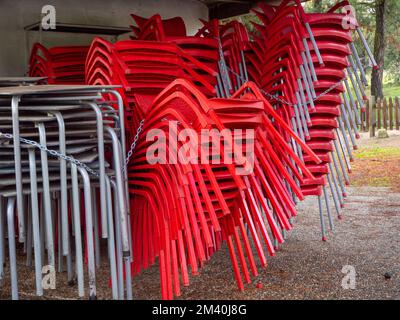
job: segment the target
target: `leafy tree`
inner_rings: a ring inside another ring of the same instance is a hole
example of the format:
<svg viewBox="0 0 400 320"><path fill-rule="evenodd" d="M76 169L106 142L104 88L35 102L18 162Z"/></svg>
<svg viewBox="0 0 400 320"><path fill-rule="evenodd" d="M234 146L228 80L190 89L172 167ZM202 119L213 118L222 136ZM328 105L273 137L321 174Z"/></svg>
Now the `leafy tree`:
<svg viewBox="0 0 400 320"><path fill-rule="evenodd" d="M385 65L385 72L386 70L388 79L394 84L400 84L400 13L400 1L396 0L386 0L387 2L386 33L386 42Z"/></svg>

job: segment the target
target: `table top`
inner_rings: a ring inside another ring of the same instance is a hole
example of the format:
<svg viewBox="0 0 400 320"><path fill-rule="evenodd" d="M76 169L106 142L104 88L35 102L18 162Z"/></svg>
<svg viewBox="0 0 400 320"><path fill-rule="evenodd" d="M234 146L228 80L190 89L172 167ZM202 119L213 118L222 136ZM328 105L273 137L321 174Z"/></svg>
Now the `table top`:
<svg viewBox="0 0 400 320"><path fill-rule="evenodd" d="M99 92L103 90L110 90L120 88L120 86L114 85L103 86L83 85L31 85L29 86L20 86L6 87L0 88L0 96L18 96L34 94L70 93L73 92L81 93L90 92Z"/></svg>

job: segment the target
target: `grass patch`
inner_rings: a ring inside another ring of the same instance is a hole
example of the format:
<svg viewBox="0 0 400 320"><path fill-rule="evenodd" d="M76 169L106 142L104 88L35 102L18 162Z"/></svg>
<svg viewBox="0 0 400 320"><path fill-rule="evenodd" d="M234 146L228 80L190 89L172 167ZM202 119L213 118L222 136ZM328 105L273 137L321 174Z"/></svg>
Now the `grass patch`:
<svg viewBox="0 0 400 320"><path fill-rule="evenodd" d="M400 148L392 147L373 147L365 148L365 147L358 150L353 154L359 159L382 159L396 157L400 158Z"/></svg>
<svg viewBox="0 0 400 320"><path fill-rule="evenodd" d="M387 97L400 97L400 86L388 86L384 87L384 96Z"/></svg>

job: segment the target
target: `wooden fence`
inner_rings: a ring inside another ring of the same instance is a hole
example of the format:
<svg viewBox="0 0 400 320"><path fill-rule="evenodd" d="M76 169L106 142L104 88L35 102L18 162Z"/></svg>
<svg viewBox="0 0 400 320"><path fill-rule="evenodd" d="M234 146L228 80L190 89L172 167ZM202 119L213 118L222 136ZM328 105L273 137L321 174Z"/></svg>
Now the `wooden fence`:
<svg viewBox="0 0 400 320"><path fill-rule="evenodd" d="M372 96L371 99L366 102L366 108L365 112L361 112L360 116L362 123L360 126L360 130L365 132L369 131L371 137L375 136L375 130L383 128L389 130L400 130L400 101L399 97L392 97L381 99L376 99Z"/></svg>

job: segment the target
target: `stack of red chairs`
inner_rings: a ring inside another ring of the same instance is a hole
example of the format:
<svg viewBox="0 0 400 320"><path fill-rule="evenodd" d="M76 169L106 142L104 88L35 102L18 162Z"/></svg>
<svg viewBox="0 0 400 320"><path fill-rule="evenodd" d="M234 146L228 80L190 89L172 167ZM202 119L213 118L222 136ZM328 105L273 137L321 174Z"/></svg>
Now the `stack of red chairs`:
<svg viewBox="0 0 400 320"><path fill-rule="evenodd" d="M348 62L356 61L357 57L351 57L353 41L350 29L343 29L344 14L334 12L349 3L345 1L335 6L327 13L306 14L299 1L294 5L289 5L292 1L283 1L278 8L262 3L254 11L263 24L254 24L257 32L254 48L261 48L262 63L261 74L257 81L268 95L269 99L278 110L286 109L293 128L322 161L322 164L309 163L311 159L307 156L302 157L308 169L314 174L315 178L303 181L301 188L305 195L317 195L319 200L323 239L325 239L325 231L320 198L323 193L327 208L330 227L334 228L325 185L329 185L339 218L341 217L339 209L343 206L343 199L346 194L343 181L348 182L348 177L344 164L346 163L348 172L350 168L348 159L351 155L347 133L354 148L357 148L356 141L359 136L357 127L360 123L358 104L363 111L365 95L363 85L359 79L355 63ZM254 52L251 52L248 59L253 64ZM356 99L351 92L350 80L356 94Z"/></svg>
<svg viewBox="0 0 400 320"><path fill-rule="evenodd" d="M180 78L167 87L153 102L145 118L143 133L148 139L142 138L137 146L128 170L131 196L131 207L136 209L132 225L134 261L132 272L136 273L154 263L159 256L162 296L168 299L180 294L179 268L183 285L189 285L188 266L195 275L199 268L220 247L222 242L227 242L238 287L244 289L242 275L246 283L250 282L248 264L253 275L258 274L245 226L249 228L250 234L262 266L267 263L262 240L271 256L275 254L273 240L279 243L283 242L282 230L291 230L290 218L296 214L295 205L285 181L295 190L298 197L303 198L301 190L296 185L288 168L292 169L300 181L304 176L298 171L292 161L301 167L304 175L313 178L311 174L282 138L277 127L285 131L298 141L304 151L318 163L319 159L294 133L266 100L254 84L250 83L243 86L229 99L208 99L192 84ZM208 149L209 160L186 162L173 157L172 149L179 150L178 157L183 155L180 151L185 144L174 136L180 137L184 129L190 129L197 138L202 130L253 129L255 134L248 140L243 132L235 132L231 138L225 136L219 140L212 136L213 145L202 145L201 149ZM249 159L241 152L236 152L244 140L254 151L254 170L249 170ZM228 148L228 154L234 154L238 161L229 165L224 156L223 148ZM212 164L216 156L221 156L222 163ZM158 153L154 164L148 154ZM153 143L156 139L165 142L161 146ZM172 133L170 125L175 122ZM168 146L160 153L163 145Z"/></svg>
<svg viewBox="0 0 400 320"><path fill-rule="evenodd" d="M55 47L48 49L37 42L32 48L29 63L29 76L34 77L48 77L48 84L57 84L76 85L85 84L85 62L89 46L71 46Z"/></svg>

